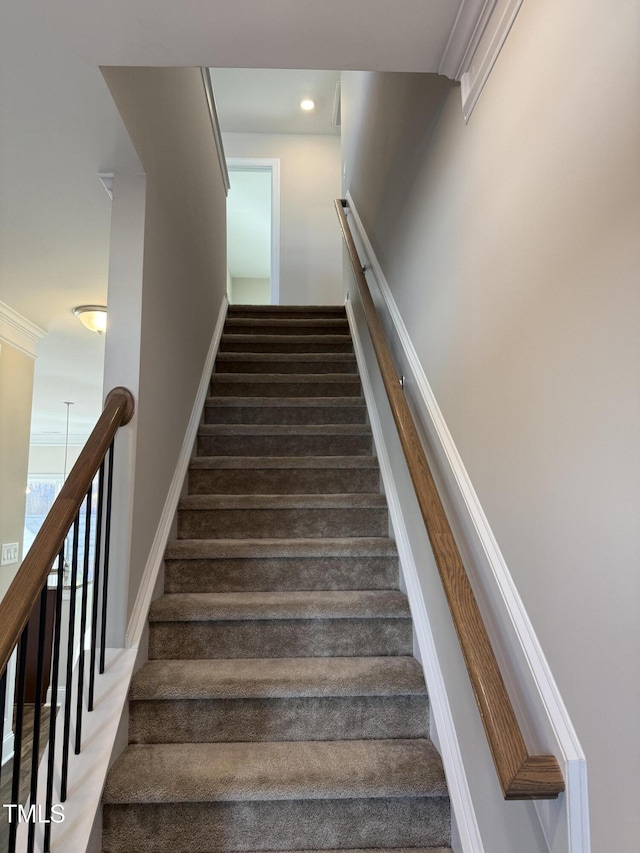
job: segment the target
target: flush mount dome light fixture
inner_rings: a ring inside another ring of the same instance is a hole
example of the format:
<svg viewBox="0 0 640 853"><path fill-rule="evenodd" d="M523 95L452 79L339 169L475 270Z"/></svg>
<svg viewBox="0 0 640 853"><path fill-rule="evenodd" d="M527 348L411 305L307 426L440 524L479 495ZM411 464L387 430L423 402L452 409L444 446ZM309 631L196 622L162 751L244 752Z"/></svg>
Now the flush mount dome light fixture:
<svg viewBox="0 0 640 853"><path fill-rule="evenodd" d="M304 98L300 103L300 108L305 111L310 111L314 109L315 105L314 101L309 98Z"/></svg>
<svg viewBox="0 0 640 853"><path fill-rule="evenodd" d="M92 331L102 334L105 332L107 324L107 310L105 306L95 305L84 305L74 308L72 313L79 319L84 326Z"/></svg>

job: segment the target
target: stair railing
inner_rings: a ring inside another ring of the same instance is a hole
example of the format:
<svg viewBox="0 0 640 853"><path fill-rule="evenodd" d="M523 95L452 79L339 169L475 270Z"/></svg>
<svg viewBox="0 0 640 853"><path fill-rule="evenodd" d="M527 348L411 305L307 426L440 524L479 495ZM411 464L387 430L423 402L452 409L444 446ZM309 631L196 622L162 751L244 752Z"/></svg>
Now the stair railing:
<svg viewBox="0 0 640 853"><path fill-rule="evenodd" d="M68 786L68 764L73 716L74 752L78 755L81 749L83 700L86 691L88 712L93 710L96 669L103 674L105 666L111 513L115 433L133 418L134 400L128 388L116 387L108 394L102 414L51 508L0 605L0 745L3 741L9 662L16 649L15 714L14 747L10 803L4 805L5 818L8 822L8 852L15 853L18 822L29 822L27 847L28 853L34 851L36 822L45 823L44 852L50 851L51 820L60 817L60 812L53 811L54 768L56 751L56 710L59 685L62 634L66 632L66 659L64 681L63 725L59 803L65 803ZM45 810L43 815L30 814L24 802L27 796L34 809L37 796L43 706L48 683L51 690L51 709L49 723ZM29 767L22 773L25 697L28 657L35 659L35 686L33 696L33 732ZM85 637L88 629L90 633L88 680L85 691ZM67 589L69 593L69 617L63 625L62 614L63 592ZM74 647L79 646L78 668L74 678ZM79 614L79 637L74 637ZM89 587L93 590L89 605Z"/></svg>
<svg viewBox="0 0 640 853"><path fill-rule="evenodd" d="M345 212L349 202L345 200L336 200L335 205L349 258L358 287L365 317L392 412L424 522L452 616L503 794L505 799L554 799L564 790L564 780L556 758L552 755L529 754L456 543L433 478L412 416L405 398L364 273Z"/></svg>

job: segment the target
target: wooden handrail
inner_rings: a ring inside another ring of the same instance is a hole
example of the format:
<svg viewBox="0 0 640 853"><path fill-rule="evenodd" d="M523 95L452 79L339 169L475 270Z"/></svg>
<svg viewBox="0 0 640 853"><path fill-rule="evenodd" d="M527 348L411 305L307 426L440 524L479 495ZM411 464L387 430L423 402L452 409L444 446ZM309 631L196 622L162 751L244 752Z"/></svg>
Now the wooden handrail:
<svg viewBox="0 0 640 853"><path fill-rule="evenodd" d="M551 755L529 755L463 563L430 470L427 460L395 369L345 214L346 200L336 200L335 204L347 250L359 290L366 320L410 474L457 633L503 793L505 799L549 799L557 797L564 789L564 780L556 758Z"/></svg>
<svg viewBox="0 0 640 853"><path fill-rule="evenodd" d="M118 428L128 423L134 415L134 400L130 390L117 386L107 396L102 414L64 484L0 605L0 673L4 672L14 648L47 581L47 577L62 548L68 532L84 500L90 485L99 469Z"/></svg>

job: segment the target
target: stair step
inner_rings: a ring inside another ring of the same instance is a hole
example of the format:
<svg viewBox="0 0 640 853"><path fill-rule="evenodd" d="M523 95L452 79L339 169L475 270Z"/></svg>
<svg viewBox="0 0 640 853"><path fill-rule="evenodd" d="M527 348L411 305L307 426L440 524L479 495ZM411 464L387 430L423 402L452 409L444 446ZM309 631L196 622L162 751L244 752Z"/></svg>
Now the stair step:
<svg viewBox="0 0 640 853"><path fill-rule="evenodd" d="M104 804L103 853L246 853L248 845L256 853L291 853L291 845L296 845L304 853L328 853L327 844L337 853L388 853L453 853L450 849L438 845L446 844L450 836L449 802L445 797L281 801L259 801L153 804ZM374 843L383 846L371 848Z"/></svg>
<svg viewBox="0 0 640 853"><path fill-rule="evenodd" d="M352 337L348 334L326 334L320 335L306 334L302 335L286 334L254 334L232 333L227 332L222 334L219 352L284 352L288 353L327 352L336 352L353 353Z"/></svg>
<svg viewBox="0 0 640 853"><path fill-rule="evenodd" d="M224 333L250 333L254 331L258 334L275 334L279 335L290 334L297 335L310 334L314 335L329 334L348 334L349 330L347 317L304 319L306 318L266 317L236 318L232 316L226 319L224 326Z"/></svg>
<svg viewBox="0 0 640 853"><path fill-rule="evenodd" d="M446 795L446 785L440 757L428 739L394 739L371 741L335 741L325 742L131 745L117 760L105 786L104 803L147 803L180 802L304 800L411 797L441 797Z"/></svg>
<svg viewBox="0 0 640 853"><path fill-rule="evenodd" d="M153 602L150 610L149 659L258 658L275 658L407 655L412 653L412 625L406 597L398 591L345 591L279 592L171 594L163 596Z"/></svg>
<svg viewBox="0 0 640 853"><path fill-rule="evenodd" d="M205 423L274 424L312 424L367 423L367 414L364 399L359 397L290 397L281 399L270 397L220 397L207 397L205 409Z"/></svg>
<svg viewBox="0 0 640 853"><path fill-rule="evenodd" d="M371 456L373 449L371 430L367 424L304 424L300 425L248 424L204 424L198 430L197 451L199 456L297 456L364 455Z"/></svg>
<svg viewBox="0 0 640 853"><path fill-rule="evenodd" d="M274 457L240 456L210 457L203 456L192 459L189 472L189 494L304 494L375 493L380 487L380 474L376 458L369 456L327 456Z"/></svg>
<svg viewBox="0 0 640 853"><path fill-rule="evenodd" d="M342 739L405 738L428 737L428 705L422 672L416 660L409 657L381 658L328 658L167 661L149 661L134 677L130 694L129 743L331 740Z"/></svg>
<svg viewBox="0 0 640 853"><path fill-rule="evenodd" d="M372 845L415 847L447 843L450 829L449 808L441 762L433 745L426 739L397 739L387 740L201 744L130 745L113 765L104 793L104 853L135 850L139 853L202 851L276 850L325 848L366 848Z"/></svg>
<svg viewBox="0 0 640 853"><path fill-rule="evenodd" d="M357 364L354 356L346 353L269 353L232 352L218 354L215 364L215 373L225 373L314 374L335 373L357 373Z"/></svg>
<svg viewBox="0 0 640 853"><path fill-rule="evenodd" d="M338 305L229 305L227 317L231 318L246 317L277 317L290 316L294 318L307 318L311 319L319 317L331 318L335 317L346 318L346 311L344 305Z"/></svg>
<svg viewBox="0 0 640 853"><path fill-rule="evenodd" d="M399 591L316 591L312 592L279 592L164 595L152 602L149 617L151 623L160 622L251 620L273 620L294 619L301 620L324 619L410 618L408 603L405 595Z"/></svg>
<svg viewBox="0 0 640 853"><path fill-rule="evenodd" d="M211 395L231 396L302 397L316 396L321 397L361 397L362 391L359 376L355 374L239 374L213 374L210 385Z"/></svg>
<svg viewBox="0 0 640 853"><path fill-rule="evenodd" d="M398 559L395 547L389 538L354 538L343 539L315 539L175 540L168 545L165 554L165 593L196 592L230 592L259 591L393 589L398 587Z"/></svg>
<svg viewBox="0 0 640 853"><path fill-rule="evenodd" d="M129 698L135 701L185 699L232 699L379 696L426 696L426 688L421 667L414 657L390 657L288 658L231 660L149 661L134 675Z"/></svg>
<svg viewBox="0 0 640 853"><path fill-rule="evenodd" d="M333 537L382 537L388 535L388 513L384 496L379 494L347 494L323 495L194 495L181 499L178 509L178 538L230 539L235 538L282 538L289 536L294 538Z"/></svg>

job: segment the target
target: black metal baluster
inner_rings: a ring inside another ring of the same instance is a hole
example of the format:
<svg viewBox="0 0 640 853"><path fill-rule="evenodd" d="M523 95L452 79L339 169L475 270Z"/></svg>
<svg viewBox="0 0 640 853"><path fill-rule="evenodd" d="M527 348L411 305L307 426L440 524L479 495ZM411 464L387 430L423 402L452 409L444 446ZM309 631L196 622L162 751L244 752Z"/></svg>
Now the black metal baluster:
<svg viewBox="0 0 640 853"><path fill-rule="evenodd" d="M40 597L40 605L37 652L36 683L34 714L34 726L32 744L30 794L30 806L37 808L37 798L38 776L40 732L42 709L42 684L44 664L44 651L47 603L47 588L45 584ZM35 840L36 818L35 814L29 825L27 853L33 853Z"/></svg>
<svg viewBox="0 0 640 853"><path fill-rule="evenodd" d="M109 564L110 539L111 519L112 490L113 474L114 452L114 442L112 441L109 450L107 493L105 528L105 548L103 582L102 601L101 635L100 664L99 670L100 674L104 673L105 665L106 635L108 578Z"/></svg>
<svg viewBox="0 0 640 853"><path fill-rule="evenodd" d="M91 527L91 517L92 485L90 485L86 498L84 550L82 588L81 618L80 631L80 645L78 669L78 687L76 711L75 754L79 755L81 748L82 708L83 701L85 654L84 646L86 629L89 563L89 554Z"/></svg>
<svg viewBox="0 0 640 853"><path fill-rule="evenodd" d="M64 577L64 548L59 555L58 562L54 634L52 650L51 711L49 730L49 742L45 819L44 853L50 853L51 818L53 797L53 782L55 755L56 727L58 689L61 627L61 621Z"/></svg>
<svg viewBox="0 0 640 853"><path fill-rule="evenodd" d="M102 538L103 501L104 497L104 460L99 469L98 501L97 510L94 568L91 627L91 644L88 701L88 711L92 711L94 706L95 675L98 619L100 567Z"/></svg>
<svg viewBox="0 0 640 853"><path fill-rule="evenodd" d="M14 739L13 771L11 805L20 805L20 778L24 704L24 699L26 675L26 666L28 631L28 624L24 629L19 643L18 660L18 671L16 701L17 706ZM16 845L16 836L18 824L18 815L14 813L11 822L9 830L9 844L8 849L9 853L15 853Z"/></svg>
<svg viewBox="0 0 640 853"><path fill-rule="evenodd" d="M70 597L69 629L68 634L65 694L65 711L63 737L62 772L61 777L61 802L65 802L67 794L68 767L70 734L70 726L72 691L72 679L75 624L76 592L78 561L79 513L75 519L73 529L72 562Z"/></svg>
<svg viewBox="0 0 640 853"><path fill-rule="evenodd" d="M2 751L4 740L4 718L6 707L6 698L7 676L6 668L5 670L0 678L0 781L1 783L2 769Z"/></svg>

